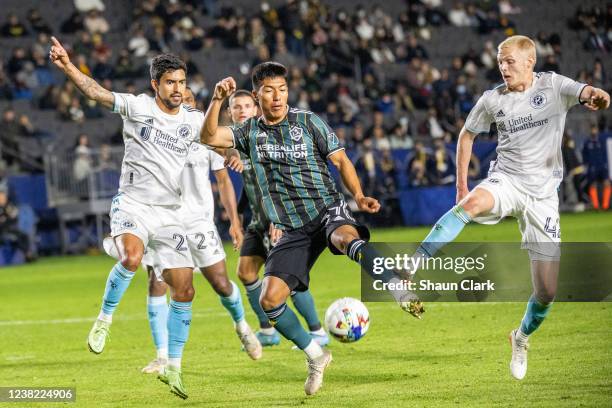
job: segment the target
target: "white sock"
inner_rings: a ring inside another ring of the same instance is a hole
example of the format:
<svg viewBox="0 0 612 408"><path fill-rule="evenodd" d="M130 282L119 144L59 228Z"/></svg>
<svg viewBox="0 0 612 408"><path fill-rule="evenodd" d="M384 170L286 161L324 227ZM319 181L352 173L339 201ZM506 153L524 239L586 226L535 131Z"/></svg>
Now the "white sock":
<svg viewBox="0 0 612 408"><path fill-rule="evenodd" d="M249 327L249 326L245 319L243 319L239 321L234 323L236 330L240 333L244 333L248 331Z"/></svg>
<svg viewBox="0 0 612 408"><path fill-rule="evenodd" d="M157 358L160 359L168 360L168 349L166 348L159 348L157 351Z"/></svg>
<svg viewBox="0 0 612 408"><path fill-rule="evenodd" d="M100 312L97 319L108 323L112 323L112 315L105 314L103 311L100 311Z"/></svg>
<svg viewBox="0 0 612 408"><path fill-rule="evenodd" d="M524 334L521 330L520 327L518 330L517 328L515 339L517 344L521 346L524 346L528 341L529 335Z"/></svg>
<svg viewBox="0 0 612 408"><path fill-rule="evenodd" d="M303 350L306 354L309 359L312 360L316 359L320 357L324 354L323 350L319 344L313 340L311 340L307 347Z"/></svg>
<svg viewBox="0 0 612 408"><path fill-rule="evenodd" d="M310 333L315 335L322 336L326 336L327 334L323 328L321 328L315 331L311 331Z"/></svg>
<svg viewBox="0 0 612 408"><path fill-rule="evenodd" d="M169 358L168 361L168 365L171 366L175 367L179 369L181 368L181 357L177 358Z"/></svg>
<svg viewBox="0 0 612 408"><path fill-rule="evenodd" d="M260 328L260 332L265 335L269 335L270 336L275 334L276 333L276 329L274 327L271 327L267 328Z"/></svg>

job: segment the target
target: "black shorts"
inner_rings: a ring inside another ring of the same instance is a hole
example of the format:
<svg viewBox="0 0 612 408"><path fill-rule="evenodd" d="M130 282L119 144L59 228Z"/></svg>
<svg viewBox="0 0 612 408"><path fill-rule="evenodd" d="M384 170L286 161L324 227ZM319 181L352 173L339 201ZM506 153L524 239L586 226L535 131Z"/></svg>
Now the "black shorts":
<svg viewBox="0 0 612 408"><path fill-rule="evenodd" d="M265 260L267 257L271 246L271 242L268 230L260 229L248 228L244 236L243 243L240 252L240 256L259 256Z"/></svg>
<svg viewBox="0 0 612 408"><path fill-rule="evenodd" d="M592 169L588 172L587 177L589 183L597 182L601 182L606 180L609 178L608 169L604 167L598 167L593 169Z"/></svg>
<svg viewBox="0 0 612 408"><path fill-rule="evenodd" d="M324 211L314 220L300 228L284 232L277 244L270 250L265 266L265 276L274 276L283 280L288 286L291 291L306 291L309 286L309 272L321 253L328 247L332 253L337 255L342 254L330 241L331 234L339 227L345 225L353 225L357 230L361 239L368 240L370 236L369 231L366 227L357 223L353 217L345 202L342 200L333 204Z"/></svg>

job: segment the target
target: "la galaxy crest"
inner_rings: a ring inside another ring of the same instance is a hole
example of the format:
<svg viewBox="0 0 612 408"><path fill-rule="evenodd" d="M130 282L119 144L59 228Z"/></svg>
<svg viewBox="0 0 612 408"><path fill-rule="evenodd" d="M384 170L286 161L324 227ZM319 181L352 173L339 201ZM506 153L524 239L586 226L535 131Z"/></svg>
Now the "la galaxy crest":
<svg viewBox="0 0 612 408"><path fill-rule="evenodd" d="M296 125L290 127L290 133L291 139L295 142L297 142L302 138L303 134L303 130L300 126Z"/></svg>

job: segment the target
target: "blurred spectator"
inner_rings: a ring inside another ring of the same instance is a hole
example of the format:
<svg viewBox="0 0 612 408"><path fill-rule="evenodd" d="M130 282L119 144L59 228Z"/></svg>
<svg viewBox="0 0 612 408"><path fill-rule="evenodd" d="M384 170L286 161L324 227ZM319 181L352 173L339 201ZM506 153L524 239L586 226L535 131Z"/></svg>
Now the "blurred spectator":
<svg viewBox="0 0 612 408"><path fill-rule="evenodd" d="M88 137L86 134L81 134L77 141L77 145L74 150L75 154L75 159L73 163L73 176L76 182L80 183L86 180L91 172L93 167Z"/></svg>
<svg viewBox="0 0 612 408"><path fill-rule="evenodd" d="M105 34L109 31L110 27L107 21L100 11L94 9L90 9L87 13L82 23L89 33L94 34Z"/></svg>
<svg viewBox="0 0 612 408"><path fill-rule="evenodd" d="M539 70L544 72L548 71L552 71L558 73L560 72L560 68L558 63L554 54L553 54L546 56L544 61Z"/></svg>
<svg viewBox="0 0 612 408"><path fill-rule="evenodd" d="M146 37L142 28L138 28L131 37L127 45L128 50L136 57L143 57L149 52L150 46L148 39Z"/></svg>
<svg viewBox="0 0 612 408"><path fill-rule="evenodd" d="M584 43L584 48L589 51L610 52L611 48L608 39L603 35L598 32L595 26L591 26L589 29L589 33Z"/></svg>
<svg viewBox="0 0 612 408"><path fill-rule="evenodd" d="M578 156L576 146L574 140L568 132L564 132L562 143L562 153L565 172L565 181L562 185L563 201L568 201L570 194L571 196L569 186L573 187L573 192L576 197L576 201L582 203L588 203L588 199L585 194L585 175L586 171L585 167L581 162Z"/></svg>
<svg viewBox="0 0 612 408"><path fill-rule="evenodd" d="M0 189L0 240L6 244L10 244L15 246L22 251L27 262L34 261L34 256L30 247L30 240L28 235L18 229L17 225L19 213L19 209L9 199L6 189Z"/></svg>
<svg viewBox="0 0 612 408"><path fill-rule="evenodd" d="M82 13L85 13L91 10L96 10L101 12L105 10L105 6L102 0L74 0L74 5L77 10Z"/></svg>
<svg viewBox="0 0 612 408"><path fill-rule="evenodd" d="M554 54L553 48L549 41L549 39L545 32L539 31L534 41L536 46L536 53L538 58L544 58Z"/></svg>
<svg viewBox="0 0 612 408"><path fill-rule="evenodd" d="M435 184L444 185L454 183L455 179L455 168L448 154L444 141L440 140L436 140L434 143L434 149L433 158L435 165L435 172L434 176Z"/></svg>
<svg viewBox="0 0 612 408"><path fill-rule="evenodd" d="M422 142L416 142L414 149L413 156L408 165L408 171L409 185L412 187L419 187L431 185L431 179L430 181L431 174L428 170L431 166L431 160L425 149L425 148Z"/></svg>
<svg viewBox="0 0 612 408"><path fill-rule="evenodd" d="M587 167L587 172L588 192L593 208L607 210L610 204L611 187L608 170L608 163L605 145L601 139L597 125L592 125L589 138L584 144L582 153L585 166ZM601 207L600 204L598 187L601 186L602 194Z"/></svg>
<svg viewBox="0 0 612 408"><path fill-rule="evenodd" d="M16 171L20 170L22 163L22 154L20 140L24 137L30 136L34 133L34 128L25 114L18 119L15 110L9 106L3 111L2 121L0 125L2 130L0 133L0 144L2 151L2 158L9 166L13 167Z"/></svg>
<svg viewBox="0 0 612 408"><path fill-rule="evenodd" d="M462 2L456 1L453 5L451 9L448 14L448 18L451 24L458 27L467 27L472 25L472 20L469 18L464 5Z"/></svg>
<svg viewBox="0 0 612 408"><path fill-rule="evenodd" d="M1 31L3 36L8 37L22 37L28 35L28 31L24 24L20 21L17 15L13 13L9 13L7 17L7 22L2 26Z"/></svg>
<svg viewBox="0 0 612 408"><path fill-rule="evenodd" d="M41 15L39 10L37 8L33 8L28 11L27 19L31 27L34 31L38 33L42 33L51 34L52 32L51 28Z"/></svg>

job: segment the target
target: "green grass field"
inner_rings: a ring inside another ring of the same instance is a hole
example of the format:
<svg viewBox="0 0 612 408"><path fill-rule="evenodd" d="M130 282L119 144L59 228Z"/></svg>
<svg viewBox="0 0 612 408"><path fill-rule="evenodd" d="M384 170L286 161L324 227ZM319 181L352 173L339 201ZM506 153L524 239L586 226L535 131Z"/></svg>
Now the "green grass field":
<svg viewBox="0 0 612 408"><path fill-rule="evenodd" d="M111 341L102 355L88 353L85 339L99 308L106 277L114 261L105 256L77 256L40 259L36 264L0 269L0 386L77 387L77 407L150 407L159 406L262 407L285 406L325 407L470 406L588 406L597 407L612 406L612 303L557 303L541 329L532 337L527 378L520 382L511 378L508 368L510 349L506 334L518 325L524 310L524 303L469 304L465 303L428 303L424 320L418 322L391 303L368 303L372 322L367 337L354 344L331 343L334 361L326 373L324 388L314 397L305 397L303 390L306 369L302 352L292 351L288 342L264 351L264 358L254 363L241 351L230 319L203 277L195 276L196 294L193 323L182 363L190 399L183 401L176 398L154 377L139 372L155 355L146 317L146 275L139 270L115 315ZM312 289L320 316L334 299L345 296L359 297L359 269L355 264L325 252L312 271ZM562 216L563 241L612 241L612 214L588 213ZM469 225L460 237L462 241L515 241L520 239L516 222L508 220L495 227ZM374 241L414 242L423 238L429 228L374 230ZM230 276L235 279L236 254L228 249ZM257 321L244 299L251 325ZM33 407L51 404L30 403ZM13 403L4 406L27 406Z"/></svg>

